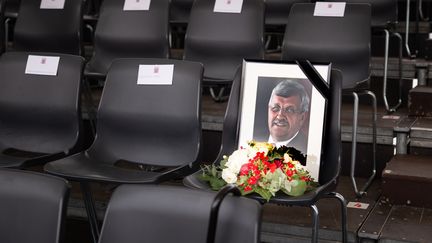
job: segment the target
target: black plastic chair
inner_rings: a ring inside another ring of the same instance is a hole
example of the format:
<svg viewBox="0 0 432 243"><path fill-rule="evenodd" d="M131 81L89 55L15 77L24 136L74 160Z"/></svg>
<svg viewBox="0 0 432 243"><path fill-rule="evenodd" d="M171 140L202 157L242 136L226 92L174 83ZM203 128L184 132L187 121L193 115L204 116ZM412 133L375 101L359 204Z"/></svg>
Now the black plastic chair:
<svg viewBox="0 0 432 243"><path fill-rule="evenodd" d="M265 0L265 25L267 38L266 39L266 48L267 52L277 52L281 50L281 45L283 38L283 34L286 24L288 20L288 17L291 7L294 3L305 2L312 2L309 0ZM276 37L277 44L276 49L270 50L270 45L272 41L272 36Z"/></svg>
<svg viewBox="0 0 432 243"><path fill-rule="evenodd" d="M67 54L80 55L84 56L82 44L82 15L83 1L65 0L64 9L40 9L41 1L30 1L22 0L20 6L19 11L14 30L13 50L18 51L45 52L63 53Z"/></svg>
<svg viewBox="0 0 432 243"><path fill-rule="evenodd" d="M182 176L196 169L200 160L201 126L201 85L203 68L200 63L188 62L180 60L156 59L118 59L112 64L107 76L98 111L96 138L90 148L85 151L63 159L46 164L44 168L47 172L80 182L95 242L99 234L98 225L91 193L87 182L133 183L141 183L154 184ZM174 65L173 85L137 85L138 67L143 64Z"/></svg>
<svg viewBox="0 0 432 243"><path fill-rule="evenodd" d="M57 243L62 242L64 227L63 227L66 217L66 213L70 187L68 182L61 178L28 171L0 169L0 242L5 243L43 243Z"/></svg>
<svg viewBox="0 0 432 243"><path fill-rule="evenodd" d="M0 88L0 118L1 122L0 131L0 167L25 167L61 158L80 149L81 136L80 86L84 59L78 56L43 53L38 53L33 55L54 56L59 56L60 59L56 76L25 74L27 60L30 53L18 52L7 52L0 57Z"/></svg>
<svg viewBox="0 0 432 243"><path fill-rule="evenodd" d="M104 0L101 6L94 37L94 53L85 70L85 75L103 79L107 72L112 61L118 58L167 58L170 56L169 49L169 0L163 0L151 1L149 10L137 11L123 11L124 1L114 0Z"/></svg>
<svg viewBox="0 0 432 243"><path fill-rule="evenodd" d="M227 192L217 195L213 193L195 190L177 186L135 185L121 185L114 192L107 209L99 243L115 243L126 242L130 243L149 242L167 243L172 242L187 242L191 243L206 242L231 243L238 242L258 243L260 232L261 207L256 201L241 197L228 196L223 199L217 199ZM211 224L211 210L216 200L221 202L219 213L215 213L217 217L215 226ZM209 226L216 227L216 237L208 238Z"/></svg>
<svg viewBox="0 0 432 243"><path fill-rule="evenodd" d="M376 173L376 132L377 102L374 93L368 90L370 79L370 43L371 31L370 27L371 15L371 7L367 4L346 4L344 17L328 17L314 16L314 12L315 4L310 3L306 4L296 4L292 7L285 33L284 43L282 49L282 59L291 61L301 59L306 59L312 62L332 62L332 68L340 70L343 74L343 82L342 87L346 95L354 96L351 160L351 177L355 193L359 197L363 195L375 177ZM372 137L372 161L373 165L370 178L360 190L357 189L357 185L354 177L355 173L356 155L358 110L359 100L359 95L366 95L370 97L373 111L371 120L373 132Z"/></svg>
<svg viewBox="0 0 432 243"><path fill-rule="evenodd" d="M373 35L384 32L385 36L384 59L383 89L383 96L385 108L389 112L393 112L397 110L402 103L402 67L403 45L403 40L401 35L397 32L396 27L398 20L398 1L392 0L335 0L336 2L341 1L349 3L367 3L371 5L372 11L371 27L373 31ZM389 104L387 96L387 79L389 52L390 39L391 35L397 37L399 41L399 73L398 77L399 81L398 100L395 105L391 106ZM405 48L408 56L412 57L408 44L409 22L409 13L407 17L406 33ZM408 7L410 0L407 0Z"/></svg>
<svg viewBox="0 0 432 243"><path fill-rule="evenodd" d="M231 84L237 69L245 58L258 59L264 59L264 2L261 0L251 0L243 1L243 5L240 13L227 13L213 12L215 0L196 0L192 7L185 39L184 53L183 60L196 61L203 63L205 69L204 74L204 84L210 86L210 92L215 101L224 101L223 93L225 87ZM213 87L222 87L216 96Z"/></svg>
<svg viewBox="0 0 432 243"><path fill-rule="evenodd" d="M324 132L323 149L324 152L320 166L319 179L320 186L314 190L298 197L292 197L278 193L274 198L270 199L270 203L275 203L283 205L303 206L310 207L312 211L313 228L312 229L312 242L317 242L319 226L318 209L315 204L319 200L323 198L335 198L340 202L342 216L341 225L343 242L347 242L346 221L346 202L342 195L334 191L337 185L340 171L341 140L340 125L341 92L342 82L342 76L340 72L333 70L331 74L330 86L327 85L314 70L309 62L300 62L301 66L307 76L324 96L327 100L327 107ZM221 148L218 156L214 163L218 164L224 155L229 155L238 147L238 112L241 108L239 104L240 94L241 70L239 70L233 83L226 113L224 118L222 140ZM211 191L210 186L198 178L203 172L199 171L184 178L184 184L190 187ZM255 194L251 197L263 203L266 201Z"/></svg>

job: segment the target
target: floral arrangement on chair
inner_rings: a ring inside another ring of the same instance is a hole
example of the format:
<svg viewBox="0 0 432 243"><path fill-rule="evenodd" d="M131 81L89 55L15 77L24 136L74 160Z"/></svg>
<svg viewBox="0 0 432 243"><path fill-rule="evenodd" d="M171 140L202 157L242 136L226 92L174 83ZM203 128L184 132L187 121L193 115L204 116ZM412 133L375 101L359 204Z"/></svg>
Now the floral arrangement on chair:
<svg viewBox="0 0 432 243"><path fill-rule="evenodd" d="M303 195L305 191L310 190L317 186L302 163L305 163L306 159L304 155L295 148L286 146L276 147L272 143L250 141L247 147L243 147L233 152L229 157L225 155L219 165L205 165L203 168L203 173L200 178L204 181L208 182L213 190L218 190L228 183L236 184L244 196L255 192L268 201L279 191L291 196L298 196Z"/></svg>

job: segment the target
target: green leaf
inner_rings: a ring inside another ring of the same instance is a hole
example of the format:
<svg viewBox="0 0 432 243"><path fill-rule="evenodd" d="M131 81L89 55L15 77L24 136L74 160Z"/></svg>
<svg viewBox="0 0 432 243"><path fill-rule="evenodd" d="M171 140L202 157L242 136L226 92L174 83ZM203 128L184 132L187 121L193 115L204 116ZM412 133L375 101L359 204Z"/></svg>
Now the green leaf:
<svg viewBox="0 0 432 243"><path fill-rule="evenodd" d="M205 174L204 174L199 177L199 178L204 181L207 181L209 184L212 190L219 190L227 184L223 179L215 177Z"/></svg>
<svg viewBox="0 0 432 243"><path fill-rule="evenodd" d="M271 192L265 189L257 187L258 188L254 188L253 191L260 195L263 198L268 202L272 196Z"/></svg>

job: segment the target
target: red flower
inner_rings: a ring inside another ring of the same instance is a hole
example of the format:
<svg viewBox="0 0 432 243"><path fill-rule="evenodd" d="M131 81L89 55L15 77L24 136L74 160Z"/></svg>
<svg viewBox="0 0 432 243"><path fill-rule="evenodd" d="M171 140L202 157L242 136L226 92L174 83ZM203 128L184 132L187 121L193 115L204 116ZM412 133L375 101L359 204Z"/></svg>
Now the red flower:
<svg viewBox="0 0 432 243"><path fill-rule="evenodd" d="M293 168L294 166L295 165L290 162L288 162L288 166L289 168Z"/></svg>
<svg viewBox="0 0 432 243"><path fill-rule="evenodd" d="M275 163L271 163L270 165L269 163L269 168L272 173L277 169L277 165Z"/></svg>
<svg viewBox="0 0 432 243"><path fill-rule="evenodd" d="M287 170L286 173L287 176L290 177L294 175L292 174L294 174L292 170Z"/></svg>
<svg viewBox="0 0 432 243"><path fill-rule="evenodd" d="M277 168L281 168L282 167L282 163L281 160L277 159L276 160L275 158L274 163L277 167Z"/></svg>
<svg viewBox="0 0 432 243"><path fill-rule="evenodd" d="M255 177L251 177L247 180L248 184L253 185L255 185L257 182L259 178Z"/></svg>
<svg viewBox="0 0 432 243"><path fill-rule="evenodd" d="M240 175L247 175L249 171L249 167L248 164L243 164L240 170Z"/></svg>
<svg viewBox="0 0 432 243"><path fill-rule="evenodd" d="M247 185L244 189L245 192L247 192L252 190L252 187L248 185L248 187Z"/></svg>

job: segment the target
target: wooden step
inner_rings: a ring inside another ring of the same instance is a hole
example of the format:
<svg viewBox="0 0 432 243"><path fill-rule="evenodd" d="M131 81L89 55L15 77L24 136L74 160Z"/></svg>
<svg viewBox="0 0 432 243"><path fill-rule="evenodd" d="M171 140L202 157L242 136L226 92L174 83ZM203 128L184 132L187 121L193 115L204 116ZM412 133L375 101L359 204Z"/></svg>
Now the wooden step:
<svg viewBox="0 0 432 243"><path fill-rule="evenodd" d="M400 205L407 205L432 208L432 182L432 160L431 156L415 155L395 155L388 163L382 174L383 186L382 184L383 195L390 203Z"/></svg>
<svg viewBox="0 0 432 243"><path fill-rule="evenodd" d="M432 117L432 101L431 103L432 95L432 87L424 86L417 86L409 91L409 100L408 104L409 110L409 115L411 116Z"/></svg>

